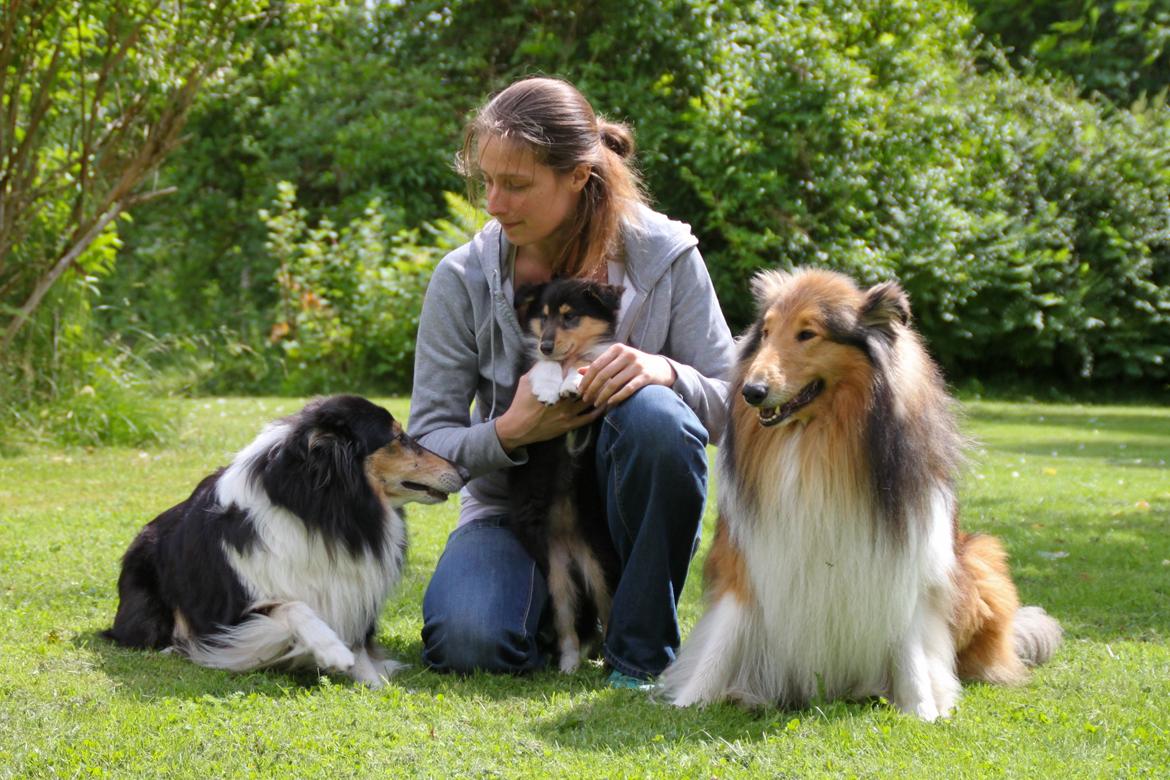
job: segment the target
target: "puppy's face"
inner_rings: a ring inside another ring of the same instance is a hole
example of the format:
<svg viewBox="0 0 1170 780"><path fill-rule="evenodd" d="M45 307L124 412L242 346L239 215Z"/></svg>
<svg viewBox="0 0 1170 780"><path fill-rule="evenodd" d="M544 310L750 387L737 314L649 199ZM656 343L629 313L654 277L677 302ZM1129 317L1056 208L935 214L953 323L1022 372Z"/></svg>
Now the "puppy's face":
<svg viewBox="0 0 1170 780"><path fill-rule="evenodd" d="M522 328L533 343L538 359L562 362L587 353L591 348L612 338L622 292L622 287L581 280L555 280L540 286L523 288L517 294L517 310Z"/></svg>
<svg viewBox="0 0 1170 780"><path fill-rule="evenodd" d="M427 504L442 502L451 493L460 489L466 480L466 473L453 463L426 449L405 433L398 422L392 420L389 442L369 454L365 460L365 474L375 493L383 496L391 506L398 507L412 501Z"/></svg>
<svg viewBox="0 0 1170 780"><path fill-rule="evenodd" d="M767 272L758 276L752 283L761 315L741 340L738 387L744 402L757 409L760 425L771 426L812 419L840 388L851 384L861 388L871 382L873 353L881 341L893 340L896 325L908 322L909 312L905 297L896 284L883 284L863 292L847 277L826 271L806 271L795 274Z"/></svg>

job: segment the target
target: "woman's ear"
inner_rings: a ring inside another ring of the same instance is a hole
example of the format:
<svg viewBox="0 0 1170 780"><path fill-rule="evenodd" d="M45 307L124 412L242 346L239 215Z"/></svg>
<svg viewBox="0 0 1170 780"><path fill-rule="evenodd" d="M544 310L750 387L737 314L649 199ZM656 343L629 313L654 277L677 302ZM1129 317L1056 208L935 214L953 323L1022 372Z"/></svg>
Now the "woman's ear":
<svg viewBox="0 0 1170 780"><path fill-rule="evenodd" d="M580 192L585 186L592 174L592 166L586 163L581 163L569 173L569 183L573 191Z"/></svg>

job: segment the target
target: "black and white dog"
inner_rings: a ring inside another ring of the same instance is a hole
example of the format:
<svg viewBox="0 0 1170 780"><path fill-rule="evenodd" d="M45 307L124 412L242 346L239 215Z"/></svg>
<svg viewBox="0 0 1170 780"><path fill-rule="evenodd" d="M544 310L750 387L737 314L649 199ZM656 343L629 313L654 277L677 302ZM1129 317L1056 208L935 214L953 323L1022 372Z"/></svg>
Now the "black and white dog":
<svg viewBox="0 0 1170 780"><path fill-rule="evenodd" d="M557 634L560 671L573 673L607 626L613 591L619 568L617 554L610 539L594 467L595 439L590 426L547 441L527 445L528 462L510 469L511 528L547 578L553 621ZM580 371L611 345L623 288L584 280L563 279L536 286L519 288L516 295L517 316L531 348L519 367L528 373L534 395L546 405L579 394Z"/></svg>
<svg viewBox="0 0 1170 780"><path fill-rule="evenodd" d="M399 508L407 502L437 503L462 486L467 475L459 467L427 450L406 435L388 411L358 396L337 396L314 401L292 416L273 422L225 468L205 478L188 499L158 516L141 530L125 554L118 585L120 601L113 627L104 635L122 645L140 648L171 648L203 666L241 671L271 666L311 667L340 672L374 688L401 666L385 658L375 640L376 622L387 595L400 578L406 545L405 525Z"/></svg>

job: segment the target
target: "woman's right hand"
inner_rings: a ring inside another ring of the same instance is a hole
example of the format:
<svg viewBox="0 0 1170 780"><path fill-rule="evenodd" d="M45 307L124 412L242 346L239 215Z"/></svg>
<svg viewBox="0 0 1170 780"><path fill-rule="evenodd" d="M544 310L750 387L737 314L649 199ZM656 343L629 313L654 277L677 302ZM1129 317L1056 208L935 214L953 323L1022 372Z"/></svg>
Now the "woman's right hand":
<svg viewBox="0 0 1170 780"><path fill-rule="evenodd" d="M533 393L529 376L525 375L519 379L515 395L507 411L495 420L495 430L502 447L510 454L515 448L536 442L548 440L593 422L604 412L604 408L595 408L577 398L566 398L552 405L547 405L538 400Z"/></svg>

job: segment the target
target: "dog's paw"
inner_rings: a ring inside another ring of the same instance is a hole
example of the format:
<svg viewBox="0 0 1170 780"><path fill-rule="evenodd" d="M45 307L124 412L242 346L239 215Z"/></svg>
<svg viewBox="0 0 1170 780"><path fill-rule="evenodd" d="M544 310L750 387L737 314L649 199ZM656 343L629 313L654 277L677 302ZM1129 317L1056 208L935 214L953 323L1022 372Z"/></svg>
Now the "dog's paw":
<svg viewBox="0 0 1170 780"><path fill-rule="evenodd" d="M559 391L549 391L537 392L534 388L534 396L542 403L549 406L556 404L560 399Z"/></svg>
<svg viewBox="0 0 1170 780"><path fill-rule="evenodd" d="M398 672L408 668L411 665L388 659L376 661L375 665L381 678L388 680Z"/></svg>
<svg viewBox="0 0 1170 780"><path fill-rule="evenodd" d="M562 381L561 370L559 364L549 361L538 361L529 374L530 385L534 396L540 401L548 406L554 404L559 400Z"/></svg>
<svg viewBox="0 0 1170 780"><path fill-rule="evenodd" d="M566 638L561 641L560 649L559 670L565 674L571 674L577 671L580 665L581 659L581 650L578 642L575 637Z"/></svg>
<svg viewBox="0 0 1170 780"><path fill-rule="evenodd" d="M313 655L318 666L324 669L348 672L354 667L356 659L352 651L339 642L313 649Z"/></svg>
<svg viewBox="0 0 1170 780"><path fill-rule="evenodd" d="M560 398L580 397L580 387L584 375L574 372L565 377L560 387L559 394Z"/></svg>

